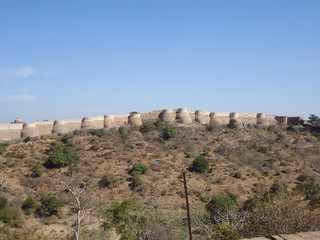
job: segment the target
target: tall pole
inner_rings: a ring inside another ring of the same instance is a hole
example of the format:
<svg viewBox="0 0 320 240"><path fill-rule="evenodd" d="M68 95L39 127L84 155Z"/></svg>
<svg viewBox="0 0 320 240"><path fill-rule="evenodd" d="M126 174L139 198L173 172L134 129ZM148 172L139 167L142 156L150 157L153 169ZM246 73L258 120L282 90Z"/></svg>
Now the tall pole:
<svg viewBox="0 0 320 240"><path fill-rule="evenodd" d="M185 173L183 170L182 174L183 172L183 181L185 190L186 206L188 219L189 235L189 239L192 240L191 224L190 216L189 205L188 198L187 183L185 175Z"/></svg>

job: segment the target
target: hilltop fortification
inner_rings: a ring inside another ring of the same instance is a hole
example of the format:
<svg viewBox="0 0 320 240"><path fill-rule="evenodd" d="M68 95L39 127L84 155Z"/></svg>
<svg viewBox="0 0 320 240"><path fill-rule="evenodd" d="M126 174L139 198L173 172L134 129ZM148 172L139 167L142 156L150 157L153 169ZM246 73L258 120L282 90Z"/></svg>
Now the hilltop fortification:
<svg viewBox="0 0 320 240"><path fill-rule="evenodd" d="M159 119L167 123L173 123L185 125L187 126L196 124L203 125L211 123L218 124L227 124L231 119L235 119L239 125L245 126L249 124L254 125L286 125L291 124L298 125L303 121L303 117L295 117L279 116L261 113L248 113L226 112L209 112L197 110L195 111L184 108L180 108L178 109L171 109L157 110L145 113L138 114L138 113L115 115L108 115L92 117L85 117L81 119L70 119L51 121L37 121L33 123L25 123L20 119L16 119L12 124L0 124L0 141L4 141L29 137L33 137L51 134L67 133L75 130L86 129L112 128L117 127L130 125L139 126L143 124L143 122L152 121Z"/></svg>

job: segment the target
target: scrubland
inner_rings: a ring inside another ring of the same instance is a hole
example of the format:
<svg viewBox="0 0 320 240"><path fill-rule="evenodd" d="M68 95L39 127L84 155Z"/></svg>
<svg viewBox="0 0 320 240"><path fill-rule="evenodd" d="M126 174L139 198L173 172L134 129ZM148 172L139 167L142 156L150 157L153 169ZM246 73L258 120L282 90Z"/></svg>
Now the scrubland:
<svg viewBox="0 0 320 240"><path fill-rule="evenodd" d="M124 127L107 131L102 129L87 131L79 131L59 136L45 136L39 139L26 139L22 142L0 145L0 203L1 239L188 239L188 227L186 215L185 195L182 181L182 171L186 171L191 215L192 233L195 239L230 239L314 230L320 230L320 139L313 133L301 126L281 127L266 127L248 126L244 128L212 125L206 126L196 125L188 127L178 125L168 126L160 122L146 123L141 127Z"/></svg>

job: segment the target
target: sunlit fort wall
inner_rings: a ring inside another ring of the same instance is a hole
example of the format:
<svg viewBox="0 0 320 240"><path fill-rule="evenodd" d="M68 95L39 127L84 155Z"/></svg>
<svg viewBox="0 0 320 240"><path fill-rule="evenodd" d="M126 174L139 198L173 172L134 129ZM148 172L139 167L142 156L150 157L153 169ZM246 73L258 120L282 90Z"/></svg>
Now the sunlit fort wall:
<svg viewBox="0 0 320 240"><path fill-rule="evenodd" d="M60 134L72 132L75 130L88 129L100 129L104 128L109 129L124 126L139 126L143 124L143 122L154 121L160 119L166 123L187 126L205 125L210 123L215 124L227 124L231 119L235 119L240 126L255 125L263 126L274 125L282 125L284 126L292 124L297 125L303 123L303 117L295 117L279 116L261 113L248 113L226 112L209 112L197 110L195 111L184 108L180 108L178 109L171 109L157 110L145 113L136 113L117 115L108 115L93 117L85 117L81 119L70 119L51 121L37 121L33 123L23 123L23 121L18 118L11 124L0 124L0 141L19 139L23 139L27 137L34 137L52 134Z"/></svg>

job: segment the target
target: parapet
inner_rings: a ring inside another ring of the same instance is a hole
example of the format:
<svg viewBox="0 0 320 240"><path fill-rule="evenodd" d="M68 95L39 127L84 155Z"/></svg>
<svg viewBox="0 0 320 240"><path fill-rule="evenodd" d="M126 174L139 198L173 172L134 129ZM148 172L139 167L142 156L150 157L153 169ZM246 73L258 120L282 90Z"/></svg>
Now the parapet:
<svg viewBox="0 0 320 240"><path fill-rule="evenodd" d="M0 141L16 139L20 139L21 137L21 133L23 125L22 123L18 124L0 124Z"/></svg>
<svg viewBox="0 0 320 240"><path fill-rule="evenodd" d="M116 122L118 126L120 126L127 125L128 123L128 119L130 115L128 114L121 114L117 115L113 115Z"/></svg>
<svg viewBox="0 0 320 240"><path fill-rule="evenodd" d="M286 116L276 116L275 118L277 121L279 125L287 125L288 121L288 117Z"/></svg>
<svg viewBox="0 0 320 240"><path fill-rule="evenodd" d="M288 125L292 124L294 125L298 125L304 121L304 118L301 116L297 117L288 117L287 123Z"/></svg>
<svg viewBox="0 0 320 240"><path fill-rule="evenodd" d="M18 118L14 121L14 124L0 124L0 141L17 139L29 137L33 137L50 134L63 133L71 132L75 130L86 129L105 128L109 129L115 127L124 126L128 124L136 126L140 126L143 122L152 121L159 119L166 123L174 123L174 122L186 125L192 124L194 122L203 125L210 123L219 124L225 124L229 123L230 119L235 119L240 124L244 126L250 124L265 125L272 125L303 124L303 117L296 117L278 116L269 114L261 113L214 112L206 112L199 110L195 111L184 108L179 108L177 109L171 109L157 110L145 113L137 114L130 114L108 115L93 117L85 117L81 119L68 119L52 121L39 121L32 123L22 123L22 119Z"/></svg>

